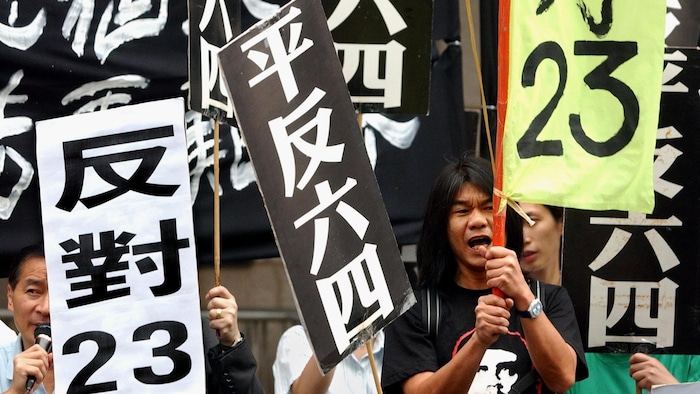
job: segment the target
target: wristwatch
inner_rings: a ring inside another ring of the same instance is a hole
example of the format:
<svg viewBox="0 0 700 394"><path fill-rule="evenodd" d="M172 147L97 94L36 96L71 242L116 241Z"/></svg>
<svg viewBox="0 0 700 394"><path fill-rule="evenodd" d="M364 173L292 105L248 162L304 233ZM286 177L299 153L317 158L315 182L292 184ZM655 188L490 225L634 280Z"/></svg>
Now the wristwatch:
<svg viewBox="0 0 700 394"><path fill-rule="evenodd" d="M542 305L541 301L536 297L529 305L525 311L517 311L518 315L523 318L535 318L539 316L542 311Z"/></svg>

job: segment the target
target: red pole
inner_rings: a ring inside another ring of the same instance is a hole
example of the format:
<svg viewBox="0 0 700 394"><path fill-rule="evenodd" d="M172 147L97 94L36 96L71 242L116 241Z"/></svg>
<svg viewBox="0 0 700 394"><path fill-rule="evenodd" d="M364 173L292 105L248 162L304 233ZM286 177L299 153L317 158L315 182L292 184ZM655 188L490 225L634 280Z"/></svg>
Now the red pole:
<svg viewBox="0 0 700 394"><path fill-rule="evenodd" d="M494 177L494 189L502 192L503 181L502 177L503 169L502 145L506 115L508 86L509 54L510 0L499 0L499 7L498 38L498 79L497 102L497 125L496 148L496 159ZM499 193L494 193L493 201L496 212L494 215L494 227L493 246L505 246L505 231L506 213L507 205L501 212L497 211L500 206L501 200ZM500 289L494 288L493 293L503 297L504 295Z"/></svg>

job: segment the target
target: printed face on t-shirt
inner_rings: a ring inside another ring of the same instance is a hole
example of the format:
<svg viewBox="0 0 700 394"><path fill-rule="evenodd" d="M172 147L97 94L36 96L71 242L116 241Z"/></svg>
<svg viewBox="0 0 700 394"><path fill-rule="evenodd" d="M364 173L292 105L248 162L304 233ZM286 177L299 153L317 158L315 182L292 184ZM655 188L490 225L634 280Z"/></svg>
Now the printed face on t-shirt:
<svg viewBox="0 0 700 394"><path fill-rule="evenodd" d="M479 370L476 375L468 392L470 394L508 394L515 383L529 372L533 367L527 348L525 338L521 336L519 332L515 331L500 336L498 340L486 351L481 361ZM471 331L460 337L455 347L454 355L469 339L474 334L475 330Z"/></svg>
<svg viewBox="0 0 700 394"><path fill-rule="evenodd" d="M507 394L518 379L518 375L513 368L514 363L517 359L516 354L502 349L488 349L482 359L480 367L473 381L469 394Z"/></svg>

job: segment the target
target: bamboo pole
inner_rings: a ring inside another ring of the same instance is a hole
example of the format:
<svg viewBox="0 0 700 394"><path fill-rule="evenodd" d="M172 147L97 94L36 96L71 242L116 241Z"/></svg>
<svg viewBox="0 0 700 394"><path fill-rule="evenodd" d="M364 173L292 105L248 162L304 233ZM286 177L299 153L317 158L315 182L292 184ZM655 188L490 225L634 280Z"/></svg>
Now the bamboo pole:
<svg viewBox="0 0 700 394"><path fill-rule="evenodd" d="M366 342L366 347L375 383L376 388L378 394L382 394L382 389L380 379L373 352L373 348L372 343L374 341L374 337Z"/></svg>
<svg viewBox="0 0 700 394"><path fill-rule="evenodd" d="M373 340L374 342L374 336L371 339L367 341L365 345L369 359L372 372L375 384L376 389L378 394L382 394L382 389L377 367L373 352L372 345ZM362 123L362 112L358 109L356 112L356 117L357 121L361 134L363 134Z"/></svg>
<svg viewBox="0 0 700 394"><path fill-rule="evenodd" d="M213 208L214 220L214 248L213 252L214 258L214 285L215 287L220 285L220 209L219 186L219 120L215 118L214 129L214 144L213 153L214 175L214 204Z"/></svg>

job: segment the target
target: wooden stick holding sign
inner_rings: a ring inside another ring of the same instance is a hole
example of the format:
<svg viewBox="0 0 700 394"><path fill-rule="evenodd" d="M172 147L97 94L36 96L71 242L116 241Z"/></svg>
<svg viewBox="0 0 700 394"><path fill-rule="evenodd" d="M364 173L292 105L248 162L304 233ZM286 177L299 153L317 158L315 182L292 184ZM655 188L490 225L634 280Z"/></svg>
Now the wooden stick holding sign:
<svg viewBox="0 0 700 394"><path fill-rule="evenodd" d="M214 125L214 145L213 149L214 183L214 204L213 209L214 221L214 248L213 252L214 260L214 286L216 287L220 285L220 209L219 186L219 121L216 117Z"/></svg>
<svg viewBox="0 0 700 394"><path fill-rule="evenodd" d="M189 34L188 41L189 107L193 110L198 112L214 121L213 138L213 191L214 195L213 206L213 242L214 286L220 286L220 258L221 254L220 239L221 228L220 223L220 158L219 154L220 142L220 124L234 121L232 107L224 92L224 87L220 85L218 66L211 57L214 48L221 48L241 32L240 2L229 0L221 1L219 9L214 10L211 2L206 0L187 0ZM218 16L212 16L215 11Z"/></svg>
<svg viewBox="0 0 700 394"><path fill-rule="evenodd" d="M378 394L382 393L381 383L373 352L372 343L375 340L376 336L374 336L369 340L365 344L371 367L376 388ZM360 131L362 135L364 135L363 130L362 120L363 118L361 109L356 109L356 116Z"/></svg>
<svg viewBox="0 0 700 394"><path fill-rule="evenodd" d="M380 379L378 375L378 372L373 352L373 348L372 343L376 337L372 337L371 339L366 342L366 346L371 367L377 391L378 394L382 394L382 389Z"/></svg>

